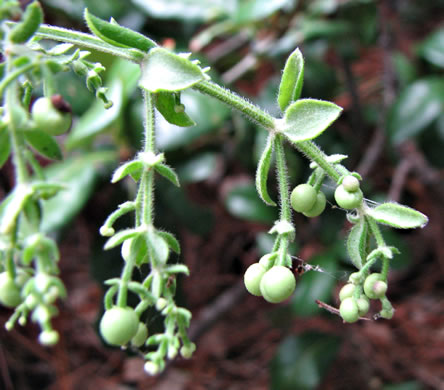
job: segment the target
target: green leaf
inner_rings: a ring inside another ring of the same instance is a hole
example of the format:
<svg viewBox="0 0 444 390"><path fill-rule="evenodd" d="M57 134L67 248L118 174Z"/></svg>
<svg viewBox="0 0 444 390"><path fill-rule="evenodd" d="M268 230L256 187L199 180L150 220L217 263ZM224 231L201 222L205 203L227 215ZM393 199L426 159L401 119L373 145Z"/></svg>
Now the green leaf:
<svg viewBox="0 0 444 390"><path fill-rule="evenodd" d="M136 229L126 229L118 232L110 238L108 239L104 246L105 251L106 250L111 249L122 243L127 240L135 237L142 234L140 230Z"/></svg>
<svg viewBox="0 0 444 390"><path fill-rule="evenodd" d="M141 234L131 239L129 254L129 259L127 261L135 263L139 268L143 264L145 264L149 262L148 255L148 249L145 235Z"/></svg>
<svg viewBox="0 0 444 390"><path fill-rule="evenodd" d="M147 244L151 260L155 263L166 264L168 258L169 252L169 248L165 239L159 234L153 230L149 230L146 235Z"/></svg>
<svg viewBox="0 0 444 390"><path fill-rule="evenodd" d="M316 388L320 385L330 366L338 353L341 341L338 337L320 333L311 332L307 332L297 336L290 336L284 339L279 346L276 354L271 363L271 390L311 390Z"/></svg>
<svg viewBox="0 0 444 390"><path fill-rule="evenodd" d="M3 166L8 159L10 154L11 147L10 142L9 135L6 129L0 129L0 168Z"/></svg>
<svg viewBox="0 0 444 390"><path fill-rule="evenodd" d="M157 172L164 177L174 184L175 186L180 187L179 179L177 175L173 169L167 165L162 163L157 163L154 167Z"/></svg>
<svg viewBox="0 0 444 390"><path fill-rule="evenodd" d="M238 218L265 223L271 223L276 220L278 215L275 209L267 206L257 197L256 188L252 183L246 182L248 183L241 183L234 186L228 193L224 201L226 207L229 213Z"/></svg>
<svg viewBox="0 0 444 390"><path fill-rule="evenodd" d="M185 108L180 102L180 98L176 97L176 93L164 92L158 92L155 96L155 104L157 109L168 122L174 125L182 127L186 127L195 126L196 124L187 114L184 110Z"/></svg>
<svg viewBox="0 0 444 390"><path fill-rule="evenodd" d="M120 166L113 174L112 181L110 182L115 183L119 181L128 175L133 175L140 176L144 168L144 164L140 161L136 160L132 160Z"/></svg>
<svg viewBox="0 0 444 390"><path fill-rule="evenodd" d="M330 275L322 272L308 271L301 276L297 282L297 287L291 299L290 306L291 311L294 315L302 317L309 317L321 313L323 309L319 308L315 301L320 300L326 302L330 301L333 290L337 283L336 279ZM310 260L310 264L314 265L318 265L322 268L334 273L337 269L336 255L332 251L327 253L317 256Z"/></svg>
<svg viewBox="0 0 444 390"><path fill-rule="evenodd" d="M237 24L243 24L251 22L258 21L264 19L268 17L280 9L281 9L290 4L290 0L276 0L272 1L268 0L246 0L241 2L232 16L232 20Z"/></svg>
<svg viewBox="0 0 444 390"><path fill-rule="evenodd" d="M350 259L356 268L361 269L363 264L364 259L366 259L367 255L366 253L367 249L368 225L365 218L361 218L351 229L347 239L347 249Z"/></svg>
<svg viewBox="0 0 444 390"><path fill-rule="evenodd" d="M14 43L24 43L28 41L35 33L38 29L40 25L43 21L43 12L40 3L37 1L33 1L26 9L21 22L15 25L11 31L9 35L9 39Z"/></svg>
<svg viewBox="0 0 444 390"><path fill-rule="evenodd" d="M389 135L393 143L398 144L417 135L428 127L431 123L437 119L442 112L444 101L444 79L440 77L432 77L419 80L407 87L399 96L389 113L387 126Z"/></svg>
<svg viewBox="0 0 444 390"><path fill-rule="evenodd" d="M84 17L87 24L92 33L100 38L104 41L112 45L119 47L135 48L147 53L151 49L157 46L155 42L141 34L130 29L121 26L116 23L107 22L89 13L88 9L85 9L84 13Z"/></svg>
<svg viewBox="0 0 444 390"><path fill-rule="evenodd" d="M302 54L298 48L288 57L285 65L279 88L278 101L280 107L283 113L288 106L299 98L302 90L304 75L304 60Z"/></svg>
<svg viewBox="0 0 444 390"><path fill-rule="evenodd" d="M289 140L294 143L310 140L318 136L330 126L333 121L337 119L343 109L331 102L312 99L301 99L289 106L286 110L280 131Z"/></svg>
<svg viewBox="0 0 444 390"><path fill-rule="evenodd" d="M145 57L141 65L142 71L141 78L139 82L139 86L150 92L169 91L178 91L186 89L205 79L205 75L199 66L189 60L186 55L177 55L163 48L156 48L151 50Z"/></svg>
<svg viewBox="0 0 444 390"><path fill-rule="evenodd" d="M26 203L33 194L31 187L24 184L20 184L22 185L17 185L11 195L6 198L2 205L1 214L0 229L0 233L6 234L11 233L11 229L13 228L20 213L25 207Z"/></svg>
<svg viewBox="0 0 444 390"><path fill-rule="evenodd" d="M420 46L418 51L421 56L431 63L439 67L444 67L444 28L440 28L425 39L425 40Z"/></svg>
<svg viewBox="0 0 444 390"><path fill-rule="evenodd" d="M182 273L188 276L190 274L189 270L187 266L183 264L175 264L168 267L167 267L165 271L169 274L173 274Z"/></svg>
<svg viewBox="0 0 444 390"><path fill-rule="evenodd" d="M256 189L261 199L268 205L272 206L276 206L276 204L270 197L268 193L267 187L267 183L270 165L272 160L273 151L274 135L270 134L268 137L266 145L264 150L258 163L256 174Z"/></svg>
<svg viewBox="0 0 444 390"><path fill-rule="evenodd" d="M42 131L38 130L32 130L23 132L27 142L39 153L43 156L53 160L62 160L63 156L58 144L54 138L46 133Z"/></svg>
<svg viewBox="0 0 444 390"><path fill-rule="evenodd" d="M42 232L52 232L58 230L70 221L74 216L78 214L92 194L100 172L105 165L107 168L111 164L115 165L116 161L116 157L115 152L105 151L99 151L101 152L87 153L75 158L71 158L59 163L54 163L44 169L44 174L48 181L58 183L64 185L67 189L59 192L54 197L42 203L43 209L43 217L41 226Z"/></svg>
<svg viewBox="0 0 444 390"><path fill-rule="evenodd" d="M395 203L384 203L370 210L367 213L379 223L388 225L396 228L405 229L423 227L428 223L428 217L418 211L406 206Z"/></svg>
<svg viewBox="0 0 444 390"><path fill-rule="evenodd" d="M171 249L176 253L179 254L181 253L180 243L179 242L174 236L174 235L168 232L164 231L157 231L157 234L163 238Z"/></svg>

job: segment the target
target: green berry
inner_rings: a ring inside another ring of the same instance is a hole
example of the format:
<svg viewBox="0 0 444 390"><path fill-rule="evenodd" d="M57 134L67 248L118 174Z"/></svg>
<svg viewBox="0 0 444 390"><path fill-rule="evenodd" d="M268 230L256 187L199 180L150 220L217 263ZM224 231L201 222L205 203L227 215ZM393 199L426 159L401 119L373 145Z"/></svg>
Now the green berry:
<svg viewBox="0 0 444 390"><path fill-rule="evenodd" d="M51 98L43 97L36 100L32 107L32 117L38 129L51 135L60 135L68 131L71 126L72 118L66 103L64 103L60 95L56 95ZM52 103L54 102L62 102L59 109Z"/></svg>
<svg viewBox="0 0 444 390"><path fill-rule="evenodd" d="M351 297L348 297L342 301L339 310L340 311L340 315L345 322L352 323L357 321L359 317L359 312L358 305L355 299Z"/></svg>
<svg viewBox="0 0 444 390"><path fill-rule="evenodd" d="M370 303L368 298L364 295L362 295L357 301L359 315L362 316L366 315L368 312L370 307Z"/></svg>
<svg viewBox="0 0 444 390"><path fill-rule="evenodd" d="M105 312L100 322L100 332L104 340L110 345L121 346L126 344L137 334L139 323L138 317L134 310L130 307L119 307L115 306Z"/></svg>
<svg viewBox="0 0 444 390"><path fill-rule="evenodd" d="M48 330L50 331L43 331L39 336L39 343L45 346L51 346L55 345L58 341L59 340L59 336L58 332L53 330Z"/></svg>
<svg viewBox="0 0 444 390"><path fill-rule="evenodd" d="M388 319L392 319L393 315L394 315L394 311L393 309L389 310L388 309L384 309L379 313L382 318Z"/></svg>
<svg viewBox="0 0 444 390"><path fill-rule="evenodd" d="M275 253L271 253L265 255L260 258L259 263L261 265L267 270L271 268L274 264L276 257L277 259L277 254Z"/></svg>
<svg viewBox="0 0 444 390"><path fill-rule="evenodd" d="M148 335L148 331L147 327L144 323L140 322L139 321L137 332L135 336L131 339L131 345L138 347L142 346L146 342Z"/></svg>
<svg viewBox="0 0 444 390"><path fill-rule="evenodd" d="M358 191L360 187L359 181L355 176L349 175L347 176L345 176L342 182L343 183L341 183L345 190L352 193Z"/></svg>
<svg viewBox="0 0 444 390"><path fill-rule="evenodd" d="M339 293L339 297L340 301L342 301L347 298L352 297L353 297L356 287L352 284L345 284L341 289Z"/></svg>
<svg viewBox="0 0 444 390"><path fill-rule="evenodd" d="M368 276L365 280L364 285L364 292L367 297L371 299L379 299L385 296L387 289L387 284L384 280L382 274L378 273L373 273Z"/></svg>
<svg viewBox="0 0 444 390"><path fill-rule="evenodd" d="M307 184L300 184L294 188L291 194L291 205L295 211L300 212L306 212L310 210L314 205L317 199L317 194L315 189L311 185Z"/></svg>
<svg viewBox="0 0 444 390"><path fill-rule="evenodd" d="M9 275L6 271L0 274L0 303L4 306L11 308L18 306L22 301L20 288Z"/></svg>
<svg viewBox="0 0 444 390"><path fill-rule="evenodd" d="M260 283L260 290L265 300L272 303L279 303L291 296L295 289L296 281L292 271L286 267L282 266L274 266L264 274Z"/></svg>
<svg viewBox="0 0 444 390"><path fill-rule="evenodd" d="M313 206L309 211L303 212L304 215L311 218L319 216L325 210L326 204L326 198L323 192L319 191L317 194L316 200L314 205Z"/></svg>
<svg viewBox="0 0 444 390"><path fill-rule="evenodd" d="M363 195L362 191L359 189L355 192L349 192L345 189L343 185L340 185L336 188L334 196L337 203L340 207L349 210L353 209L357 207L362 203Z"/></svg>
<svg viewBox="0 0 444 390"><path fill-rule="evenodd" d="M253 295L258 296L262 296L261 292L260 287L261 280L264 274L267 272L265 267L258 263L256 263L249 266L244 275L244 283L247 290Z"/></svg>

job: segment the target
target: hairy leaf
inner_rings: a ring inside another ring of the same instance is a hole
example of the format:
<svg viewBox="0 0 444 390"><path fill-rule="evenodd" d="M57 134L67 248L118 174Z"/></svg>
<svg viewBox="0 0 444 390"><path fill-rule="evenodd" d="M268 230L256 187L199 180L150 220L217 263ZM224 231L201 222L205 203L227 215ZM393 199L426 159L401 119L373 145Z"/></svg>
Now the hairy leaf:
<svg viewBox="0 0 444 390"><path fill-rule="evenodd" d="M180 99L177 99L174 93L166 92L158 92L155 96L155 104L157 109L168 122L177 126L184 127L188 127L196 125L196 124L187 114L184 110L186 108L180 103Z"/></svg>
<svg viewBox="0 0 444 390"><path fill-rule="evenodd" d="M428 217L418 211L406 206L395 203L384 203L371 210L367 213L378 222L384 224L397 228L404 229L423 227L428 223Z"/></svg>
<svg viewBox="0 0 444 390"><path fill-rule="evenodd" d="M267 186L268 175L273 153L274 135L270 134L268 137L266 145L264 150L258 163L256 174L256 188L259 195L263 201L267 204L271 206L276 206L276 204L270 197L268 193Z"/></svg>
<svg viewBox="0 0 444 390"><path fill-rule="evenodd" d="M302 90L304 74L304 62L302 54L299 49L296 49L287 59L279 87L278 103L282 111L284 112L288 106L299 98Z"/></svg>
<svg viewBox="0 0 444 390"><path fill-rule="evenodd" d="M351 261L355 266L356 268L361 269L364 262L366 258L366 252L368 232L368 225L365 219L361 218L352 228L349 233L347 240L347 250Z"/></svg>

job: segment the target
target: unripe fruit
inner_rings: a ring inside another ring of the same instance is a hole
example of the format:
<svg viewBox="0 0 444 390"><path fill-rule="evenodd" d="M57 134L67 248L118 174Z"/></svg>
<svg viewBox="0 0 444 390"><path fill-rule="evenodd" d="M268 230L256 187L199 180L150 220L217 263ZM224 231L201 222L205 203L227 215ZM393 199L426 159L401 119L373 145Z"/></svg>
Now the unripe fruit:
<svg viewBox="0 0 444 390"><path fill-rule="evenodd" d="M394 311L393 309L389 310L388 309L384 309L379 313L382 318L388 319L392 319L393 315L394 315Z"/></svg>
<svg viewBox="0 0 444 390"><path fill-rule="evenodd" d="M300 184L294 188L291 194L291 200L290 198L291 205L295 211L300 212L304 212L308 211L313 207L315 203L317 198L317 194L315 189L311 185L307 184Z"/></svg>
<svg viewBox="0 0 444 390"><path fill-rule="evenodd" d="M68 131L71 126L72 118L69 108L66 103L64 103L60 95L56 95L51 98L43 97L36 100L32 107L32 117L38 129L51 135L60 135ZM59 104L54 105L53 102L62 102L59 108Z"/></svg>
<svg viewBox="0 0 444 390"><path fill-rule="evenodd" d="M283 266L274 266L264 274L260 283L260 290L265 300L271 303L279 303L290 297L294 290L296 285L296 281L294 275L291 270Z"/></svg>
<svg viewBox="0 0 444 390"><path fill-rule="evenodd" d="M274 264L275 260L277 257L276 253L272 253L264 255L260 258L259 263L261 265L267 270L271 268Z"/></svg>
<svg viewBox="0 0 444 390"><path fill-rule="evenodd" d="M51 346L55 345L58 341L59 339L59 335L57 331L52 330L50 331L43 331L39 336L39 343L45 346Z"/></svg>
<svg viewBox="0 0 444 390"><path fill-rule="evenodd" d="M351 297L344 299L341 303L339 310L342 318L345 322L352 323L357 321L359 317L358 308L358 307L357 303L355 299Z"/></svg>
<svg viewBox="0 0 444 390"><path fill-rule="evenodd" d="M369 275L366 279L364 283L364 292L367 297L371 299L377 299L381 298L386 295L387 288L387 284L384 280L382 274L378 273L374 273Z"/></svg>
<svg viewBox="0 0 444 390"><path fill-rule="evenodd" d="M105 312L100 322L100 332L104 340L110 345L121 346L127 344L136 334L138 330L139 322L138 316L132 308L128 307L119 307L115 306Z"/></svg>
<svg viewBox="0 0 444 390"><path fill-rule="evenodd" d="M7 272L0 273L0 303L6 307L13 308L19 305L22 301L20 288L17 285Z"/></svg>
<svg viewBox="0 0 444 390"><path fill-rule="evenodd" d="M349 175L345 177L341 183L345 190L352 193L358 191L358 190L360 187L359 181L355 176Z"/></svg>
<svg viewBox="0 0 444 390"><path fill-rule="evenodd" d="M256 263L249 266L244 275L244 283L247 290L253 295L258 296L262 296L260 288L260 284L264 274L267 272L265 267L258 263Z"/></svg>
<svg viewBox="0 0 444 390"><path fill-rule="evenodd" d="M340 185L336 188L334 196L336 201L339 206L347 210L353 209L357 207L362 203L363 195L362 191L359 189L355 192L349 192L342 186L344 185Z"/></svg>
<svg viewBox="0 0 444 390"><path fill-rule="evenodd" d="M342 301L347 298L352 297L355 291L355 285L351 284L345 284L341 289L339 293L339 297L340 301Z"/></svg>
<svg viewBox="0 0 444 390"><path fill-rule="evenodd" d="M139 321L137 332L135 336L131 339L131 345L138 347L142 346L146 341L148 336L148 331L147 327L144 323L140 322Z"/></svg>
<svg viewBox="0 0 444 390"><path fill-rule="evenodd" d="M326 198L323 192L319 191L317 194L316 200L314 205L313 206L309 211L303 212L304 215L311 218L319 216L325 210L326 204Z"/></svg>
<svg viewBox="0 0 444 390"><path fill-rule="evenodd" d="M370 304L369 300L366 296L362 295L358 300L357 298L358 311L360 316L363 316L367 314L369 310L370 306Z"/></svg>

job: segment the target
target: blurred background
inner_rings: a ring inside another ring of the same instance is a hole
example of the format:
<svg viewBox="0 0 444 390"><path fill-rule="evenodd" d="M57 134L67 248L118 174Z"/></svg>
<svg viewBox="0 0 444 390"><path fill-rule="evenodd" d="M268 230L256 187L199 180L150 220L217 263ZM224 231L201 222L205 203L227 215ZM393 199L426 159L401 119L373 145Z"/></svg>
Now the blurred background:
<svg viewBox="0 0 444 390"><path fill-rule="evenodd" d="M156 184L156 226L174 232L183 244L181 260L189 266L192 275L179 281L178 301L194 313L190 333L198 347L192 360L175 359L160 378L149 378L143 371L143 361L135 352L115 350L103 345L96 331L102 309L103 281L120 273L120 249L105 252L97 230L116 205L134 196L135 187L130 181L111 186L110 173L139 149L142 129L141 97L137 89L138 67L96 52L89 58L107 65L106 84L115 106L107 112L73 73L58 76L59 91L70 102L78 118L64 142L65 161L46 167L47 175L66 181L72 189L68 199L58 197L46 202L44 228L60 239L62 277L68 289L68 299L59 305L60 314L54 322L62 341L52 349L45 349L36 342L37 329L30 325L8 333L0 326L0 388L5 390L150 389L161 390L240 389L263 390L350 389L401 390L444 389L444 204L444 22L444 1L394 0L42 0L46 23L86 31L82 16L84 7L104 19L115 18L119 23L150 36L160 44L180 52L192 51L201 62L212 67L211 77L266 109L270 114L279 115L276 99L280 76L287 56L298 46L305 57L305 80L302 96L330 100L345 108L341 118L316 141L328 153L349 154L346 166L364 176L364 193L374 201L394 200L413 207L430 216L428 227L412 231L382 230L388 243L398 246L402 253L393 260L388 296L396 310L394 319L343 324L339 317L317 307L316 299L338 307L337 293L353 269L346 256L344 238L349 227L343 212L334 206L332 185L323 188L330 202L322 217L309 220L300 214L294 216L297 229L297 244L292 249L295 267L305 261L327 272L309 271L299 276L295 295L285 304L275 306L245 293L242 281L244 270L272 247L272 237L266 234L278 213L261 202L253 186L256 163L265 141L266 132L214 100L191 91L183 94L183 102L197 127L178 128L158 118L157 144L171 166L176 168L183 186L178 190L159 177ZM286 149L292 186L308 179L308 162L292 148ZM1 198L13 187L10 161L0 173ZM156 312L146 322L153 333L163 325ZM4 325L11 312L0 307L0 323ZM275 181L271 176L269 186L272 198L276 198ZM121 228L132 224L129 219L121 221Z"/></svg>

